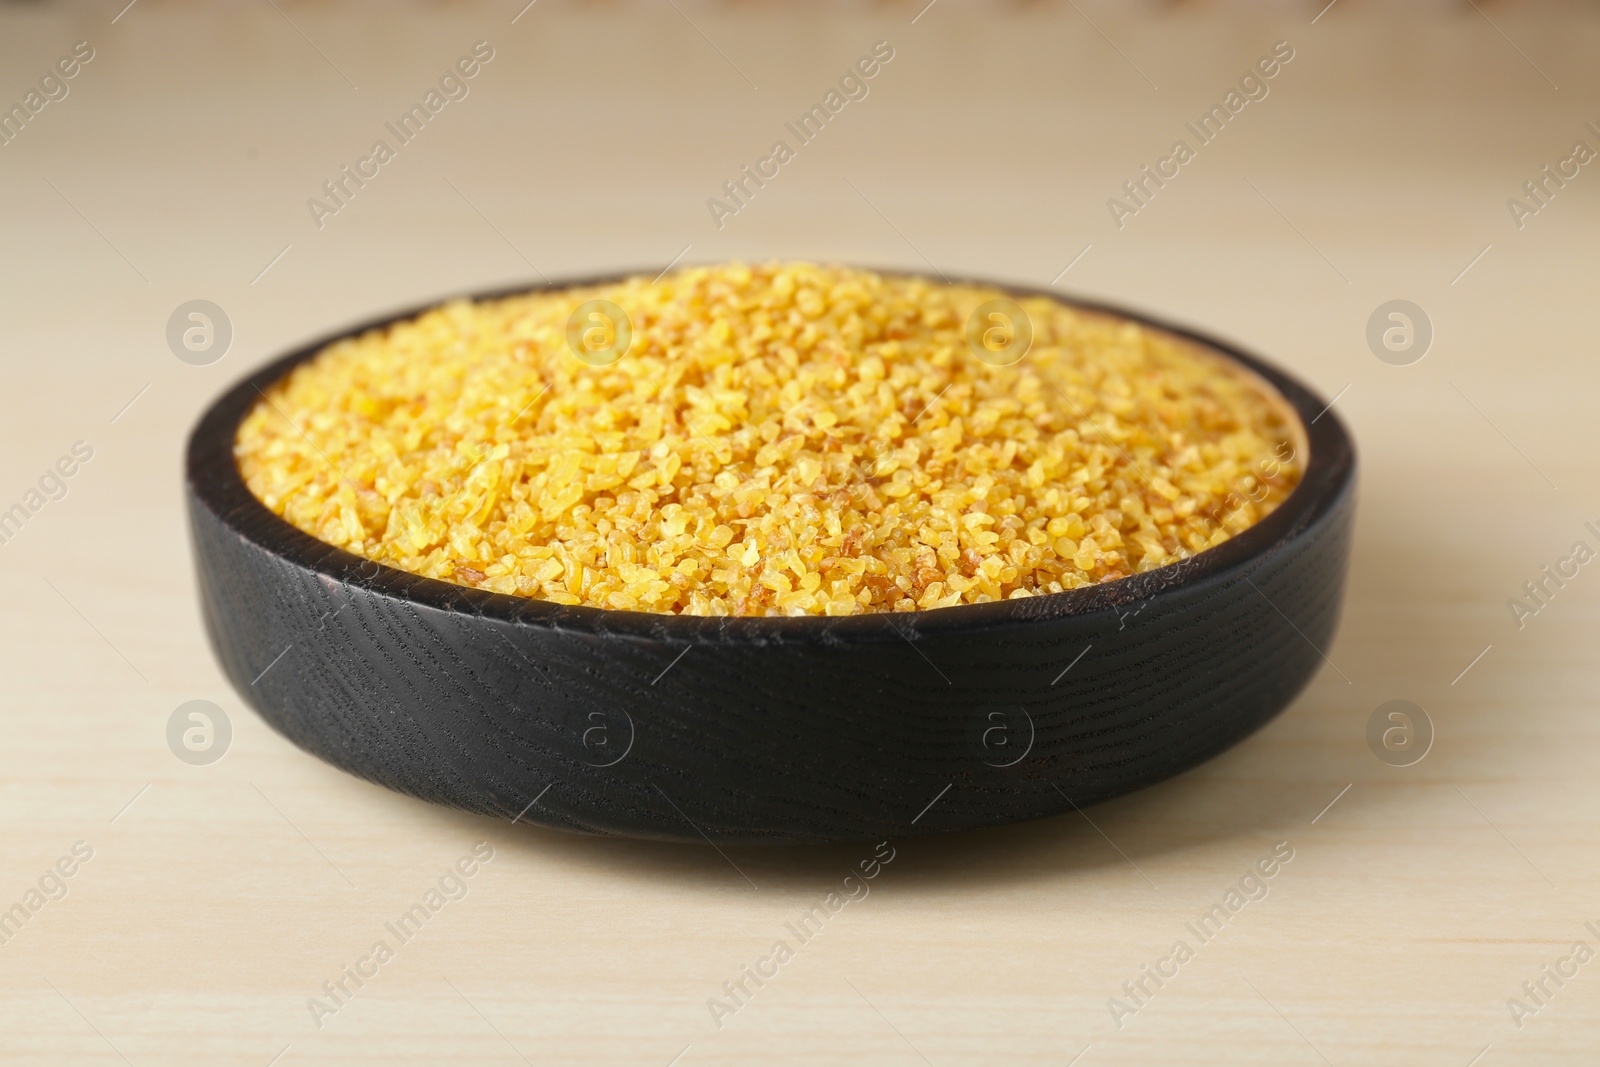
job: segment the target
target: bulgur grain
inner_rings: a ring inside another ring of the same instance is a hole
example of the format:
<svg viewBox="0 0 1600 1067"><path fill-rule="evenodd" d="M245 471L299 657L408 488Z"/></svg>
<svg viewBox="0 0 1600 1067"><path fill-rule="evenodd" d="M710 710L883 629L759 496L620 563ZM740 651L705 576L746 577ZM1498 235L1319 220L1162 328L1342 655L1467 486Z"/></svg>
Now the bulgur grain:
<svg viewBox="0 0 1600 1067"><path fill-rule="evenodd" d="M1018 299L1033 327L1032 349L1015 365L993 366L966 349L967 318L999 290L804 263L730 264L597 286L443 305L420 316L332 344L271 388L239 427L235 457L250 489L266 506L305 532L371 560L458 584L568 604L692 615L832 615L925 609L1070 590L1162 566L1219 543L1260 520L1284 499L1300 477L1290 411L1254 380L1205 350L1159 331L1036 296ZM569 314L586 300L611 300L628 314L632 345L621 360L601 367L575 358L566 341Z"/></svg>

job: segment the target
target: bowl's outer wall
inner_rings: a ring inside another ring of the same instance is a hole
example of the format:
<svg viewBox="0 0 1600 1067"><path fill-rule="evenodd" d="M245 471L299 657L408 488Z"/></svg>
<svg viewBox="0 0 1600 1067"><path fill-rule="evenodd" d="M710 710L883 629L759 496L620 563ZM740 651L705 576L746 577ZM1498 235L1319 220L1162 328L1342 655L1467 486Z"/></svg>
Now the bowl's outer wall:
<svg viewBox="0 0 1600 1067"><path fill-rule="evenodd" d="M1354 515L1355 454L1346 430L1321 399L1283 372L1226 344L1122 310L1073 301L1080 306L1144 322L1207 346L1262 376L1287 399L1306 430L1310 455L1299 486L1270 516L1225 543L1173 566L1068 593L924 612L829 619L718 619L601 611L472 590L386 568L309 537L272 513L245 488L231 454L238 423L266 386L330 341L422 310L392 315L292 352L241 381L205 413L188 441L187 494L205 627L229 679L268 722L303 748L355 774L410 795L487 815L585 832L689 840L840 840L938 832L1053 815L1158 782L1221 752L1280 712L1321 666L1338 619Z"/></svg>
<svg viewBox="0 0 1600 1067"><path fill-rule="evenodd" d="M1276 715L1315 673L1336 624L1350 539L1353 496L1348 480L1330 507L1267 554L1119 607L1059 618L919 633L917 616L899 617L900 639L693 643L520 624L477 614L464 590L460 610L444 610L337 580L266 550L189 493L204 620L230 681L268 721L298 745L355 774L412 796L494 816L589 832L695 840L875 838L965 828L1055 814L1158 782L1223 750Z"/></svg>

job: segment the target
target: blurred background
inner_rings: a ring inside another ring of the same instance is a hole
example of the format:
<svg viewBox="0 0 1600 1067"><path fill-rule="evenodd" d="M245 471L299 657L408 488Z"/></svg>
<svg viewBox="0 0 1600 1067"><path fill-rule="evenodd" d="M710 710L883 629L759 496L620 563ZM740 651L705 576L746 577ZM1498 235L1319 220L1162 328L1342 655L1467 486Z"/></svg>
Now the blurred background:
<svg viewBox="0 0 1600 1067"><path fill-rule="evenodd" d="M1594 308L1600 213L1600 3L1421 2L612 2L352 3L0 2L0 507L25 513L0 529L0 906L11 906L80 841L94 853L0 950L0 1058L9 1063L596 1062L646 1065L857 1060L874 1063L1555 1064L1589 1062L1600 1018L1593 982L1535 983L1600 921L1592 630L1600 583L1570 580L1529 619L1509 605L1600 518ZM1322 676L1260 736L1182 778L1078 816L903 846L878 886L736 1018L717 1027L705 1005L858 858L849 848L733 851L755 892L709 849L579 839L440 811L353 780L298 752L258 721L216 670L198 620L181 501L182 439L210 397L277 352L396 307L521 282L730 259L806 258L989 278L1118 303L1231 339L1299 374L1353 427L1363 459L1357 545L1343 626ZM333 1019L315 1020L306 1003L478 839L498 849L478 881ZM1297 857L1229 933L1127 1019L1108 1005L1258 858L1283 840ZM1432 746L1406 767L1367 744L1369 718L1395 698L1426 709ZM197 766L168 745L168 718L196 698L223 709L231 732L213 761ZM192 301L207 301L215 333L187 347L169 326ZM745 177L781 140L794 156L759 186ZM60 490L42 477L88 449ZM1395 307L1411 332L1384 342ZM793 129L821 106L820 133Z"/></svg>

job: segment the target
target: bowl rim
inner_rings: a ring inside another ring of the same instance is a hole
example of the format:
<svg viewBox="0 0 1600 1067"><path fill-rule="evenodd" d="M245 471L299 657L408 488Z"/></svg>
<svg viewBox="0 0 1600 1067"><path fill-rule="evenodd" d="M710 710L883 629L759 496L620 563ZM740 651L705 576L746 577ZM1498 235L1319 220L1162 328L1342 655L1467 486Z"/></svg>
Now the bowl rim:
<svg viewBox="0 0 1600 1067"><path fill-rule="evenodd" d="M650 268L556 278L440 297L368 318L306 342L244 374L208 405L194 425L186 445L185 482L189 495L243 540L291 564L313 572L331 587L344 585L445 612L462 613L506 623L580 635L630 637L668 643L713 641L746 645L910 640L912 636L1013 627L1045 620L1088 615L1143 601L1167 590L1240 571L1320 523L1354 482L1354 443L1330 404L1292 375L1232 343L1151 315L1053 290L964 276L947 278L950 284L993 287L1012 299L1047 298L1076 310L1131 321L1193 344L1247 372L1272 389L1293 414L1308 454L1299 483L1271 514L1221 544L1150 571L1073 590L1017 599L902 612L875 612L844 616L704 616L645 612L572 605L461 586L372 561L307 534L273 512L248 489L233 457L237 429L264 389L332 343L412 318L457 299L480 301L612 283L666 272ZM910 269L855 267L885 276L933 278ZM668 269L691 269L692 264L672 264Z"/></svg>

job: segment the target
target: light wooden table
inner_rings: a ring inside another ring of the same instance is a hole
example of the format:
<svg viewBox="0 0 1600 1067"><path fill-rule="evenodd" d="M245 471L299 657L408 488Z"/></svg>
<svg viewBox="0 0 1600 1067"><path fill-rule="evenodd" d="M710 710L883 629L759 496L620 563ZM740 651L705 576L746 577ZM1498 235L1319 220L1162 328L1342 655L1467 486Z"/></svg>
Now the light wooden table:
<svg viewBox="0 0 1600 1067"><path fill-rule="evenodd" d="M1584 567L1520 628L1506 604L1600 520L1594 283L1600 166L1586 166L1519 230L1505 202L1581 139L1600 148L1600 18L1489 7L1394 18L1353 1L1242 17L940 4L802 16L698 5L586 10L514 3L418 10L251 4L215 9L118 1L0 10L0 104L18 99L81 39L95 55L0 153L1 510L19 502L79 440L94 453L1 549L0 908L24 901L62 856L93 850L0 948L0 1059L9 1064L569 1063L1298 1064L1590 1064L1600 1032L1600 962L1588 962L1518 1025L1506 1003L1581 942L1600 950L1600 734L1594 629L1600 567ZM1360 516L1348 603L1327 667L1282 718L1233 751L1180 779L1079 815L947 839L904 841L881 876L719 1028L707 1004L838 882L861 848L707 848L592 840L489 822L416 803L329 769L266 729L218 674L199 625L180 494L180 447L192 419L224 385L285 346L381 310L464 289L672 260L800 256L1008 278L1139 306L1254 346L1337 398L1363 452ZM705 203L881 39L895 56L833 122L720 230ZM305 204L480 39L495 57L320 230ZM1105 204L1281 40L1295 58L1119 230ZM1426 708L1437 737L1420 764L1392 768L1368 750L1368 717L1393 698ZM1367 318L1391 298L1420 304L1436 334L1420 363L1390 366L1367 347ZM235 336L220 362L189 366L168 350L167 317L192 298L220 304ZM224 708L233 738L220 762L190 766L168 750L168 717L195 698ZM494 857L403 946L385 929L481 840ZM1281 841L1294 857L1204 945L1187 929ZM382 938L395 952L319 1029L306 1003ZM1182 938L1195 954L1131 1015L1107 1005Z"/></svg>

